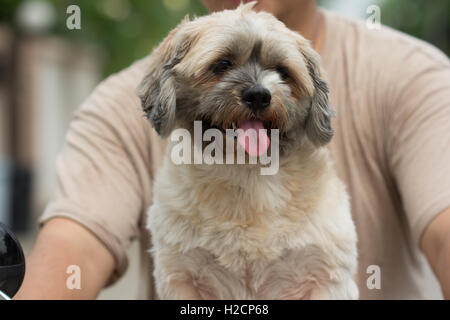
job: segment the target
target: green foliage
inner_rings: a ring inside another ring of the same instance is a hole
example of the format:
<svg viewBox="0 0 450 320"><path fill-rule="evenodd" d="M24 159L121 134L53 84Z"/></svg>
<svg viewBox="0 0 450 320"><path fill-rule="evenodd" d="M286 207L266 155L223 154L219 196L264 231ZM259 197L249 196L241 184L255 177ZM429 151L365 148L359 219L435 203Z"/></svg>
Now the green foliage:
<svg viewBox="0 0 450 320"><path fill-rule="evenodd" d="M382 23L431 43L442 50L449 56L450 54L450 0L435 0L431 1L423 0L386 0L382 2L381 11L381 19Z"/></svg>
<svg viewBox="0 0 450 320"><path fill-rule="evenodd" d="M39 0L49 3L53 6L56 21L49 32L66 38L71 41L92 44L102 49L103 54L104 76L118 71L129 65L134 61L148 54L183 17L187 13L201 15L207 13L199 0ZM382 23L432 43L450 55L450 0L383 0L381 4L381 15ZM27 0L3 0L0 9L0 22L9 24L18 31L15 22L16 9ZM81 30L68 30L66 26L66 20L69 16L66 12L67 6L77 4L81 10ZM328 1L318 0L318 3L326 5Z"/></svg>
<svg viewBox="0 0 450 320"><path fill-rule="evenodd" d="M73 39L96 44L102 47L106 53L104 69L106 75L121 70L136 60L145 56L167 35L168 31L176 26L187 13L200 15L206 12L199 1L186 1L174 0L166 2L187 3L178 10L170 10L162 1L148 0L78 0L77 3L80 7L82 15L82 29L70 31L66 27L66 17L65 10L69 4L74 4L73 0L64 1L58 0L52 0L58 12L58 19L55 30L58 33L63 33Z"/></svg>
<svg viewBox="0 0 450 320"><path fill-rule="evenodd" d="M199 0L69 0L42 0L53 5L56 20L50 32L52 34L61 35L69 40L97 46L101 49L105 76L118 71L129 65L134 61L147 55L187 13L194 15L203 15L206 11ZM19 28L15 24L15 18L17 7L26 0L2 0L0 12L0 21L7 23L17 30ZM81 13L81 30L69 30L66 26L66 19L70 16L66 12L67 7L73 4L79 5Z"/></svg>
<svg viewBox="0 0 450 320"><path fill-rule="evenodd" d="M14 15L16 8L20 2L21 1L13 0L2 0L1 4L0 5L0 22L2 23L6 23L10 24L13 20Z"/></svg>

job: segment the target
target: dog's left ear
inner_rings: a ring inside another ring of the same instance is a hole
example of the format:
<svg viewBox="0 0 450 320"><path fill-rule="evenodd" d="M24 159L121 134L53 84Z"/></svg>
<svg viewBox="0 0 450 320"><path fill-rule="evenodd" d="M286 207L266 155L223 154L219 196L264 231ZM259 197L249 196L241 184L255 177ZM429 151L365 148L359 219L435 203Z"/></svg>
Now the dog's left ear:
<svg viewBox="0 0 450 320"><path fill-rule="evenodd" d="M301 50L305 59L308 71L314 86L314 92L311 98L311 104L309 112L306 119L305 126L306 134L312 143L317 146L323 146L330 142L334 134L334 132L331 126L331 119L334 115L334 111L329 102L328 95L329 91L327 83L322 78L319 63L319 56L312 48L308 47Z"/></svg>
<svg viewBox="0 0 450 320"><path fill-rule="evenodd" d="M184 25L190 21L187 15L180 24L174 29L169 34L157 48L152 52L149 63L150 67L149 73L143 79L137 89L137 94L141 100L143 111L157 132L162 137L167 137L171 132L175 126L176 100L176 81L173 72L173 67L179 63L187 53L192 45L194 40L194 36L183 31Z"/></svg>

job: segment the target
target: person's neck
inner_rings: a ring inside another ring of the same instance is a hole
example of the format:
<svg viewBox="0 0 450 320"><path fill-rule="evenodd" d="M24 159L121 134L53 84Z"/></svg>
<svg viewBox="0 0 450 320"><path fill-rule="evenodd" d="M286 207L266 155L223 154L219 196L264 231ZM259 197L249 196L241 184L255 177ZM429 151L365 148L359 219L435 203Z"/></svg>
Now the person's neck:
<svg viewBox="0 0 450 320"><path fill-rule="evenodd" d="M322 46L324 39L324 31L325 27L323 19L323 14L317 7L315 1L308 1L303 6L295 8L291 10L287 10L276 17L284 23L288 28L297 32L310 41L312 46L317 52L321 53Z"/></svg>

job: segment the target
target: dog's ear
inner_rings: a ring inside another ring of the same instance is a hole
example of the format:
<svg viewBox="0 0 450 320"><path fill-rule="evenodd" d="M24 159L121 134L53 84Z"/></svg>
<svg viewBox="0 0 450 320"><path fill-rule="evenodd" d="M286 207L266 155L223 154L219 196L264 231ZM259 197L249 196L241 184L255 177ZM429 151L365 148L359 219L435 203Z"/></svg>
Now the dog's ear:
<svg viewBox="0 0 450 320"><path fill-rule="evenodd" d="M308 137L313 144L317 146L323 146L330 142L334 134L334 132L331 126L331 119L334 115L334 111L329 102L328 95L329 91L327 83L322 78L319 63L319 56L311 47L303 47L301 51L305 59L308 71L313 83L314 88L314 92L311 98L311 104L305 123L305 130Z"/></svg>
<svg viewBox="0 0 450 320"><path fill-rule="evenodd" d="M173 67L179 63L187 53L192 45L194 39L193 35L183 32L183 26L190 21L187 15L180 24L174 29L169 34L157 48L152 53L149 61L150 69L148 73L137 88L137 94L141 100L143 111L157 132L162 137L167 137L173 129L175 125L176 101L176 82L173 72Z"/></svg>

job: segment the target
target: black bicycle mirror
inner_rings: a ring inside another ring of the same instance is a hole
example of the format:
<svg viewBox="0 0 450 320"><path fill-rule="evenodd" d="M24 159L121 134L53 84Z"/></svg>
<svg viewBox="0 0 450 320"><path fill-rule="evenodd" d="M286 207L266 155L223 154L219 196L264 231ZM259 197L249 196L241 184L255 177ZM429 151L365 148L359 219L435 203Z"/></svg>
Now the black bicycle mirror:
<svg viewBox="0 0 450 320"><path fill-rule="evenodd" d="M8 297L13 297L20 288L24 278L25 272L25 260L22 248L14 235L4 224L0 222L0 301L1 299L1 293L5 294Z"/></svg>

